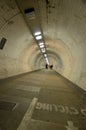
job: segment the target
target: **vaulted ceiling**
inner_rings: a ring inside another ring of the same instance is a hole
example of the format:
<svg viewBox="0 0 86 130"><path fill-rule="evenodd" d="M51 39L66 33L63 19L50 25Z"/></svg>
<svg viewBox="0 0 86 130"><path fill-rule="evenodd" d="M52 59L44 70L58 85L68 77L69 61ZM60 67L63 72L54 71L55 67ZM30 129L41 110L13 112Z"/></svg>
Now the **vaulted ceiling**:
<svg viewBox="0 0 86 130"><path fill-rule="evenodd" d="M34 4L33 4L36 9L38 20L41 25L41 27L43 34L46 46L48 56L50 64L53 64L55 70L65 77L81 87L82 88L86 90L86 0L30 0L27 2L31 4L31 1L33 1ZM31 71L45 67L45 61L36 41L33 36L30 28L25 20L25 19L19 7L18 0L17 1L13 0L0 0L0 41L4 36L7 40L7 41L4 47L0 52L0 78L3 78ZM29 7L29 4L26 6ZM22 4L22 0L21 0L21 4Z"/></svg>

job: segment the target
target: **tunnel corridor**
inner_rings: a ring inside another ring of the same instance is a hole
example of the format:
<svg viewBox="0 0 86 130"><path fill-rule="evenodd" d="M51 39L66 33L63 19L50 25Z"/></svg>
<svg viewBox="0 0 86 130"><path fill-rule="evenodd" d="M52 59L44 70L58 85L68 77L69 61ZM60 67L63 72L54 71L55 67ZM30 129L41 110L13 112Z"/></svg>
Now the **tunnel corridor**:
<svg viewBox="0 0 86 130"><path fill-rule="evenodd" d="M86 0L73 0L24 0L26 1L18 0L0 0L0 44L3 38L7 39L6 40L6 43L3 49L0 49L0 79L20 74L27 72L33 71L37 69L43 69L46 63L38 45L38 41L35 39L34 33L37 31L41 31L43 37L42 41L44 41L46 48L46 52L48 56L49 62L52 66L53 63L54 70L55 70L65 77L73 82L83 89L86 90L86 40ZM28 16L29 15L25 14L24 15L25 9L33 9L33 13Z"/></svg>
<svg viewBox="0 0 86 130"><path fill-rule="evenodd" d="M86 0L0 0L0 130L86 130Z"/></svg>
<svg viewBox="0 0 86 130"><path fill-rule="evenodd" d="M0 80L0 126L0 130L85 130L86 128L86 92L65 78L55 71L50 69L41 69L31 72L30 72L16 76L13 77Z"/></svg>

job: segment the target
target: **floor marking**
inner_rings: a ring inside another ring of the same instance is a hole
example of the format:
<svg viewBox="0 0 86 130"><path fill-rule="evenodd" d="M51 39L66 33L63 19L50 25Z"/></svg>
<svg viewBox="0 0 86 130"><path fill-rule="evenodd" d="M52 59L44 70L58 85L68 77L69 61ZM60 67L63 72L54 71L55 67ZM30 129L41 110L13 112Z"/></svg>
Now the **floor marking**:
<svg viewBox="0 0 86 130"><path fill-rule="evenodd" d="M83 114L81 115L86 116L86 109L80 109L82 108L78 109L76 108L72 106L73 107L64 105L55 104L51 104L45 103L37 102L35 109L40 110L46 111L45 110L50 112L54 112L52 111L57 112L58 112L62 114L68 114L72 116L72 115L76 115Z"/></svg>
<svg viewBox="0 0 86 130"><path fill-rule="evenodd" d="M19 130L26 130L29 123L31 119L33 112L35 108L35 106L37 102L38 99L37 98L33 98L32 102L31 102L29 107L22 120L18 128L16 129Z"/></svg>
<svg viewBox="0 0 86 130"><path fill-rule="evenodd" d="M66 130L78 130L78 128L74 126L73 122L71 121L67 121L68 125L69 126L64 126L68 129Z"/></svg>

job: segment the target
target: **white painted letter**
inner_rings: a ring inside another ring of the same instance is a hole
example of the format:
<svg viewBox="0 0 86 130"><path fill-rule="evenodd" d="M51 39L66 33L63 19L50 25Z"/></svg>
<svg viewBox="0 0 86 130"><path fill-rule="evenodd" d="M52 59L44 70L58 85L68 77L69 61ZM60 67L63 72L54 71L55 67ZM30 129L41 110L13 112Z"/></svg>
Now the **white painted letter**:
<svg viewBox="0 0 86 130"><path fill-rule="evenodd" d="M72 114L77 115L79 114L79 112L76 108L72 107L71 106L70 111L71 116Z"/></svg>
<svg viewBox="0 0 86 130"><path fill-rule="evenodd" d="M65 109L64 106L60 105L58 105L59 110L61 113L65 113Z"/></svg>
<svg viewBox="0 0 86 130"><path fill-rule="evenodd" d="M53 106L56 112L58 111L58 109L56 105L54 103Z"/></svg>
<svg viewBox="0 0 86 130"><path fill-rule="evenodd" d="M35 108L40 110L42 107L42 103L38 102L37 102L36 106L37 107Z"/></svg>

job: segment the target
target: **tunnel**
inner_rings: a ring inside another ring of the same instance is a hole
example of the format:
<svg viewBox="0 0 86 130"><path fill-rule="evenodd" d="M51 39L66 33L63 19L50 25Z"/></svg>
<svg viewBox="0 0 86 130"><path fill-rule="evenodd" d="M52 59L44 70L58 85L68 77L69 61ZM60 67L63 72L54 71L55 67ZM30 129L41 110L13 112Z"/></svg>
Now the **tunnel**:
<svg viewBox="0 0 86 130"><path fill-rule="evenodd" d="M0 0L0 130L39 130L59 130L86 130L86 73L86 60L85 62L86 54L86 0L24 0L26 1L18 0Z"/></svg>

